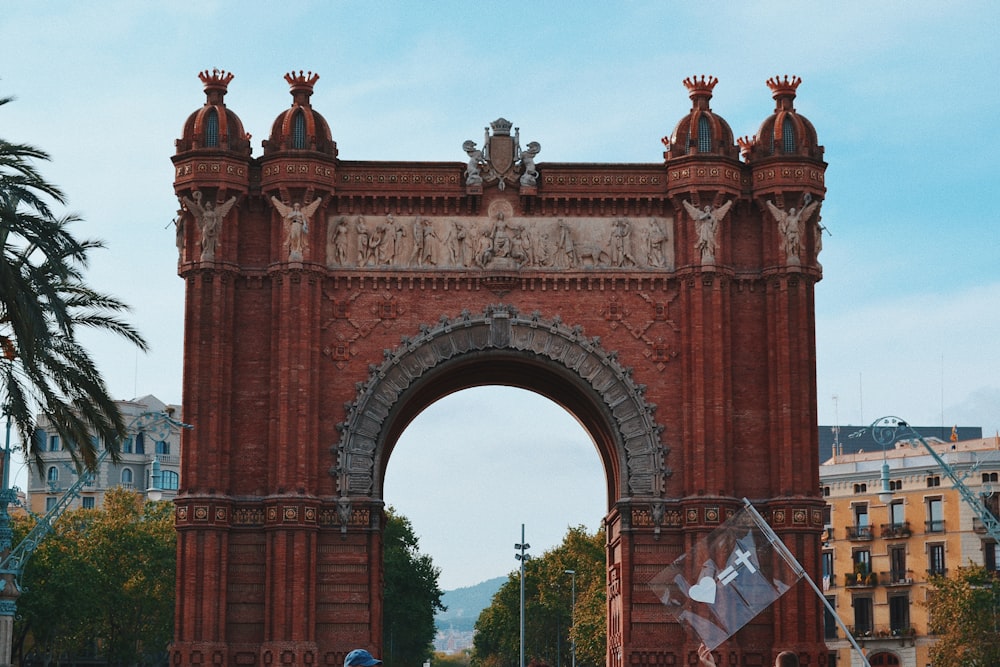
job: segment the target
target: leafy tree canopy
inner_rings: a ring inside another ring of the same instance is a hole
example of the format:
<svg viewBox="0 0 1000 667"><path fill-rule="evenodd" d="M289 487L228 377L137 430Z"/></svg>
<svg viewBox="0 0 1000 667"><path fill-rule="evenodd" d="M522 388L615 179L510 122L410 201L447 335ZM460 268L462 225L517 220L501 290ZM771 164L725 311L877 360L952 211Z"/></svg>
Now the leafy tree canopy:
<svg viewBox="0 0 1000 667"><path fill-rule="evenodd" d="M978 666L982 667L1000 665L1000 580L992 573L981 566L971 564L966 567L960 567L954 577L937 576L932 578L927 603L932 632L937 635L937 641L930 651L930 657L936 667Z"/></svg>
<svg viewBox="0 0 1000 667"><path fill-rule="evenodd" d="M0 407L16 424L25 453L32 456L41 471L41 460L33 433L36 414L42 413L57 431L76 461L93 469L98 450L90 435L95 433L116 456L118 444L126 436L126 425L91 356L78 340L77 333L82 328L110 331L145 351L147 345L139 333L117 315L127 310L126 304L111 296L94 290L85 283L84 274L90 251L104 247L100 241L76 239L69 227L80 219L73 215L57 217L50 206L65 203L64 194L41 175L36 162L49 160L47 153L33 146L0 139ZM0 98L0 107L10 102L12 98Z"/></svg>
<svg viewBox="0 0 1000 667"><path fill-rule="evenodd" d="M100 656L115 664L147 664L163 656L173 636L176 538L171 502L145 502L139 494L119 488L107 491L102 509L79 509L66 512L56 523L52 534L43 541L26 565L22 581L24 590L18 601L15 652L45 655ZM22 534L29 531L33 518L19 518L16 532Z"/></svg>
<svg viewBox="0 0 1000 667"><path fill-rule="evenodd" d="M605 540L603 529L591 535L582 526L568 529L561 545L525 563L525 660L530 661L568 665L571 661L571 650L575 639L577 665L598 667L606 662L606 573ZM472 662L477 667L503 667L520 663L520 572L514 572L494 596L493 603L481 613L476 625ZM572 596L573 575L566 571L575 572L576 602L574 611Z"/></svg>
<svg viewBox="0 0 1000 667"><path fill-rule="evenodd" d="M444 610L441 600L443 592L438 585L440 570L434 566L431 557L419 552L419 543L409 520L390 507L386 510L386 525L384 535L384 566L383 659L385 663L394 667L419 667L433 655L433 641L435 634L434 614L439 610Z"/></svg>

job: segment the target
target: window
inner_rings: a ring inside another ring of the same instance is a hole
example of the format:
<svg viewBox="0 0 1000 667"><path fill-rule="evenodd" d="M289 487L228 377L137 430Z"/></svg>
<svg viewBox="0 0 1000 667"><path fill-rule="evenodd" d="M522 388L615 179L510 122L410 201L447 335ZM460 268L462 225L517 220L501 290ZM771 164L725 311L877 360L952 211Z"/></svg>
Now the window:
<svg viewBox="0 0 1000 667"><path fill-rule="evenodd" d="M159 440L155 442L156 454L159 455L170 455L170 443L166 441Z"/></svg>
<svg viewBox="0 0 1000 667"><path fill-rule="evenodd" d="M823 526L832 526L832 507L829 505L825 505L823 509Z"/></svg>
<svg viewBox="0 0 1000 667"><path fill-rule="evenodd" d="M928 545L928 574L942 576L946 573L945 560L945 549L944 544L938 543Z"/></svg>
<svg viewBox="0 0 1000 667"><path fill-rule="evenodd" d="M890 564L890 579L892 583L901 583L907 581L906 552L906 548L902 546L893 546L888 549L889 560Z"/></svg>
<svg viewBox="0 0 1000 667"><path fill-rule="evenodd" d="M984 565L987 570L995 573L1000 572L1000 550L995 542L984 542L983 546L984 556Z"/></svg>
<svg viewBox="0 0 1000 667"><path fill-rule="evenodd" d="M795 129L792 123L788 122L787 117L782 127L783 151L786 154L790 154L796 152L796 142Z"/></svg>
<svg viewBox="0 0 1000 667"><path fill-rule="evenodd" d="M909 595L892 595L888 597L890 621L890 631L894 636L898 636L909 630L910 626L909 612L910 604Z"/></svg>
<svg viewBox="0 0 1000 667"><path fill-rule="evenodd" d="M707 117L703 115L700 115L698 121L698 153L709 153L712 149L712 140L710 123Z"/></svg>
<svg viewBox="0 0 1000 667"><path fill-rule="evenodd" d="M926 502L927 506L927 511L926 532L931 533L944 532L943 504L941 497L928 498Z"/></svg>
<svg viewBox="0 0 1000 667"><path fill-rule="evenodd" d="M205 147L217 147L219 144L219 121L217 109L211 108L206 115L205 130Z"/></svg>
<svg viewBox="0 0 1000 667"><path fill-rule="evenodd" d="M838 624L836 618L830 611L830 607L836 608L836 596L826 596L829 607L824 606L824 638L830 640L838 638Z"/></svg>
<svg viewBox="0 0 1000 667"><path fill-rule="evenodd" d="M46 498L46 512L51 511L55 506L57 502L57 498L55 497L51 496Z"/></svg>
<svg viewBox="0 0 1000 667"><path fill-rule="evenodd" d="M927 488L940 487L940 476L929 476L927 479Z"/></svg>
<svg viewBox="0 0 1000 667"><path fill-rule="evenodd" d="M49 439L49 451L55 452L56 451L60 451L61 449L60 439L58 435L52 435Z"/></svg>
<svg viewBox="0 0 1000 667"><path fill-rule="evenodd" d="M854 505L855 523L856 526L868 526L869 522L868 507L867 503L858 503Z"/></svg>
<svg viewBox="0 0 1000 667"><path fill-rule="evenodd" d="M175 471L165 470L161 472L160 488L163 490L177 490L179 487L179 475Z"/></svg>
<svg viewBox="0 0 1000 667"><path fill-rule="evenodd" d="M889 489L892 491L898 491L902 490L902 480L889 480Z"/></svg>
<svg viewBox="0 0 1000 667"><path fill-rule="evenodd" d="M862 494L867 493L867 483L860 483L858 484L854 484L854 494Z"/></svg>
<svg viewBox="0 0 1000 667"><path fill-rule="evenodd" d="M46 451L46 447L48 442L48 436L46 432L42 429L36 429L34 432L34 437L36 446L38 450L43 452Z"/></svg>
<svg viewBox="0 0 1000 667"><path fill-rule="evenodd" d="M834 553L831 551L824 551L822 554L822 571L824 590L834 585L834 561Z"/></svg>
<svg viewBox="0 0 1000 667"><path fill-rule="evenodd" d="M133 472L130 468L124 468L121 472L121 485L127 488L132 488L134 479Z"/></svg>
<svg viewBox="0 0 1000 667"><path fill-rule="evenodd" d="M133 453L134 449L134 440L132 436L127 436L123 442L121 447L122 453L129 454Z"/></svg>
<svg viewBox="0 0 1000 667"><path fill-rule="evenodd" d="M904 505L902 501L895 501L890 504L889 508L890 522L893 528L900 528L903 526L905 519Z"/></svg>
<svg viewBox="0 0 1000 667"><path fill-rule="evenodd" d="M82 509L95 509L95 498L92 496L82 497Z"/></svg>
<svg viewBox="0 0 1000 667"><path fill-rule="evenodd" d="M991 472L987 473L985 471L982 475L982 483L997 483L1000 476L997 472Z"/></svg>
<svg viewBox="0 0 1000 667"><path fill-rule="evenodd" d="M831 490L830 486L823 486L822 489L822 495L825 497L829 497L831 494Z"/></svg>
<svg viewBox="0 0 1000 667"><path fill-rule="evenodd" d="M145 454L145 436L143 432L138 432L135 437L135 454Z"/></svg>
<svg viewBox="0 0 1000 667"><path fill-rule="evenodd" d="M47 482L52 483L58 482L59 477L59 473L57 467L52 466L47 469Z"/></svg>
<svg viewBox="0 0 1000 667"><path fill-rule="evenodd" d="M302 149L306 148L306 125L303 111L298 110L293 117L291 143L291 148L296 149Z"/></svg>
<svg viewBox="0 0 1000 667"><path fill-rule="evenodd" d="M854 610L854 635L859 636L870 635L873 629L873 601L871 597L865 596L854 596L852 603Z"/></svg>

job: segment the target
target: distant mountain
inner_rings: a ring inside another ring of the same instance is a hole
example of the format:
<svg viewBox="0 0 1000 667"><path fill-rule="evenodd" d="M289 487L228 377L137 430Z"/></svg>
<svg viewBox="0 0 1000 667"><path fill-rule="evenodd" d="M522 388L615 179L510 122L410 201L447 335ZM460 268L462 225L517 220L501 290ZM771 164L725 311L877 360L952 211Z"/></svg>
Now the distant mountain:
<svg viewBox="0 0 1000 667"><path fill-rule="evenodd" d="M456 631L471 632L481 611L491 605L493 597L502 585L507 581L509 577L497 577L472 586L443 592L442 603L447 607L447 611L437 613L435 617L435 624L437 629L442 632L451 629Z"/></svg>

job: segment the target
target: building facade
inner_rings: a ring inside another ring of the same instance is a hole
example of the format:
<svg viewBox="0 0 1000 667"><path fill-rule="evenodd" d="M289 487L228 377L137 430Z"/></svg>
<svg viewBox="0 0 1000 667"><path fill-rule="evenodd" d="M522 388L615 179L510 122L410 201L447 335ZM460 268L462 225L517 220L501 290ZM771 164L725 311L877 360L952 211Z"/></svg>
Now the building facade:
<svg viewBox="0 0 1000 667"><path fill-rule="evenodd" d="M159 469L159 487L163 499L173 500L180 486L181 454L181 427L164 419L164 415L175 421L180 421L180 406L164 403L154 396L147 396L129 401L116 401L129 429L129 436L120 444L121 458L116 464L106 457L93 476L92 483L83 487L67 509L88 508L101 508L106 490L121 487L146 494L152 485L155 459ZM44 515L78 479L70 452L57 434L40 415L35 433L43 463L42 470L30 464L27 482L27 501L32 512ZM104 450L104 443L100 443L99 451Z"/></svg>
<svg viewBox="0 0 1000 667"><path fill-rule="evenodd" d="M877 444L864 451L832 457L820 466L820 484L826 500L822 586L829 602L866 652L872 665L900 665L914 667L930 666L929 649L935 638L929 631L927 608L928 582L932 575L948 575L969 562L1000 571L1000 553L976 514L962 498L946 473L918 441L900 441L884 452ZM946 443L933 437L929 442L969 490L981 496L987 509L999 517L1000 437ZM838 665L861 664L845 635L828 614L824 634ZM883 462L889 466L889 493L883 493L881 478Z"/></svg>
<svg viewBox="0 0 1000 667"><path fill-rule="evenodd" d="M605 470L607 557L607 666L680 665L696 660L697 645L648 587L649 580L751 499L810 571L819 571L823 501L818 492L814 286L822 278L820 207L825 193L823 152L812 124L794 108L798 77L768 79L774 107L754 135L740 140L710 104L717 78L702 76L684 80L691 108L664 122L668 137L650 137L654 163L538 162L543 144L505 118L475 119L455 138L456 161L375 161L340 155L331 126L311 101L318 74L287 73L292 105L282 104L257 158L239 116L225 103L232 73L202 71L205 100L185 121L174 155L178 272L185 284L184 415L194 428L186 433L182 488L175 501L178 536L177 622L171 660L174 665L339 665L353 647L379 651L382 643L384 474L398 437L417 414L446 394L473 386L504 385L536 391L572 412L592 438ZM746 626L724 649L730 664L770 664L775 646L798 652L809 665L825 665L821 614L813 594L798 586Z"/></svg>

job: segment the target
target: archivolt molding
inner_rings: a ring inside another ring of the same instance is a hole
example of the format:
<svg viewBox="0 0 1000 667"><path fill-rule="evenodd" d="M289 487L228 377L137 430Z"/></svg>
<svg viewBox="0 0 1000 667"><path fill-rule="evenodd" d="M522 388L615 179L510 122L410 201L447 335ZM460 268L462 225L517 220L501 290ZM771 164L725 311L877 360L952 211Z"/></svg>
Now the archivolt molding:
<svg viewBox="0 0 1000 667"><path fill-rule="evenodd" d="M335 447L338 464L330 471L337 479L341 498L371 497L374 491L374 465L388 416L404 391L436 365L465 353L490 350L513 350L537 354L563 366L578 377L598 395L615 422L617 458L624 462L625 484L618 490L622 497L662 497L665 479L671 474L664 461L669 449L659 442L663 427L653 419L656 406L645 401L645 386L634 382L631 369L619 365L616 352L602 349L599 338L585 338L579 326L568 327L559 318L544 320L537 311L526 317L509 305L492 305L479 315L464 311L454 320L443 316L435 326L422 324L418 335L404 338L394 350L385 350L383 364L369 366L369 380L358 384L356 400L346 405L347 419L337 425L341 440Z"/></svg>

